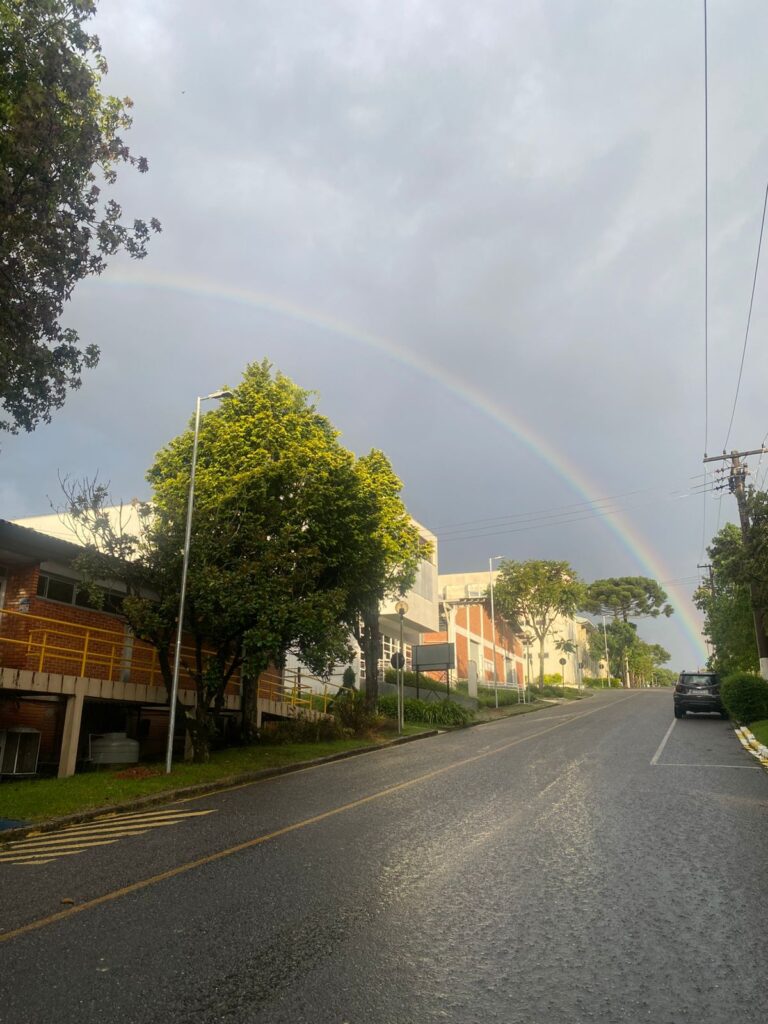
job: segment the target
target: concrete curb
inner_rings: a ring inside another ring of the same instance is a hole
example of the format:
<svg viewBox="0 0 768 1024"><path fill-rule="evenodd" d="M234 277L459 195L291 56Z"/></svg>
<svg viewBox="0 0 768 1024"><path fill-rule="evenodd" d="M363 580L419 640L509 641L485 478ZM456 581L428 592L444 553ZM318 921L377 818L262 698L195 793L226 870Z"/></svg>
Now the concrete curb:
<svg viewBox="0 0 768 1024"><path fill-rule="evenodd" d="M327 756L276 767L232 775L207 782L151 794L118 804L84 810L60 817L0 831L0 845L33 834L44 833L106 815L130 811L165 803L172 803L177 800L215 792L232 787L288 774L329 763L438 735L440 730L435 729L408 736L398 737L392 740L339 752Z"/></svg>
<svg viewBox="0 0 768 1024"><path fill-rule="evenodd" d="M744 748L751 754L758 759L763 767L768 769L768 747L760 743L751 731L746 727L739 727L735 731L738 738Z"/></svg>

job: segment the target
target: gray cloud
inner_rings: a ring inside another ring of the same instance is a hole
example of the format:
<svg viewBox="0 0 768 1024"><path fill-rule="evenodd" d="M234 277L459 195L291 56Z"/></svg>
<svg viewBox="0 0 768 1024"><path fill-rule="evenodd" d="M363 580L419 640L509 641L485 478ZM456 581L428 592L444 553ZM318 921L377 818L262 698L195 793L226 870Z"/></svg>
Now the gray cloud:
<svg viewBox="0 0 768 1024"><path fill-rule="evenodd" d="M118 190L129 215L158 215L165 225L140 273L174 275L264 293L395 341L511 410L607 494L662 484L666 494L626 512L674 577L690 576L701 553L701 500L667 497L699 471L703 446L702 173L701 13L696 5L620 2L360 2L154 0L126 5L102 0L97 26L110 64L109 89L136 100L132 145L151 159L149 176L123 176ZM579 496L519 439L424 375L318 326L214 298L114 283L135 269L119 263L103 280L80 287L67 316L104 351L102 362L48 429L3 442L3 514L45 512L45 494L54 492L56 471L89 472L98 466L125 498L139 492L153 452L186 423L196 394L236 378L245 362L266 355L302 384L320 390L321 404L356 451L374 445L387 449L405 482L409 505L427 524L441 525L574 502ZM763 55L768 9L756 0L740 0L711 8L711 448L721 446L730 413L768 164L763 110L768 74ZM587 577L638 572L639 565L599 519L563 527L444 544L445 570L478 567L492 553L570 558ZM753 447L768 429L763 400L767 295L761 284L733 442ZM679 626L666 623L647 631L691 663Z"/></svg>

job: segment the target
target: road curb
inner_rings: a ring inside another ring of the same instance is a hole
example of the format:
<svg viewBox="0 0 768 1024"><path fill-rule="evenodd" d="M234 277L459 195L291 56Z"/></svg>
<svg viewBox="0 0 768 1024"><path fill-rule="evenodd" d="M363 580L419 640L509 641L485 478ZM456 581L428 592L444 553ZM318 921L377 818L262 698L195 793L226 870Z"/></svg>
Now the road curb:
<svg viewBox="0 0 768 1024"><path fill-rule="evenodd" d="M751 731L746 727L739 727L735 731L738 738L744 748L751 754L758 759L763 767L768 769L768 747L760 743Z"/></svg>
<svg viewBox="0 0 768 1024"><path fill-rule="evenodd" d="M403 736L381 743L364 746L313 759L276 767L241 773L212 781L146 795L129 801L85 810L68 815L0 831L0 845L32 834L44 833L70 825L89 821L104 815L130 811L218 791L236 786L280 776L419 740L437 736L440 730L434 729L408 736Z"/></svg>

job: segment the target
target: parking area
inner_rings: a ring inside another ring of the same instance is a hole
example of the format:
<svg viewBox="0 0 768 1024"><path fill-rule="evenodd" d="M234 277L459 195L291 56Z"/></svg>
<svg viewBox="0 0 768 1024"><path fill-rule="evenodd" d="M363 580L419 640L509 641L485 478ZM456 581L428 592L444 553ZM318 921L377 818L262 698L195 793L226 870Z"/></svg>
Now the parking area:
<svg viewBox="0 0 768 1024"><path fill-rule="evenodd" d="M670 702L670 724L662 736L650 763L656 767L666 767L717 768L731 770L763 770L744 750L736 736L733 724L729 721L721 719L720 714L687 714L683 719L674 719L671 699Z"/></svg>

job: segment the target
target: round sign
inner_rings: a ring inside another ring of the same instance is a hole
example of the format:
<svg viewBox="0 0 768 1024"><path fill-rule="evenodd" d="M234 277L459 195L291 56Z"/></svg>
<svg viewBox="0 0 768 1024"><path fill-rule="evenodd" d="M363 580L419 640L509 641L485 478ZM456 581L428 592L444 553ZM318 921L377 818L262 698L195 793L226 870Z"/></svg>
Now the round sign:
<svg viewBox="0 0 768 1024"><path fill-rule="evenodd" d="M559 659L559 663L562 665L564 665L567 663L567 659L563 657Z"/></svg>
<svg viewBox="0 0 768 1024"><path fill-rule="evenodd" d="M395 669L400 669L404 668L405 662L404 655L400 652L396 652L392 654L390 660L391 666Z"/></svg>

